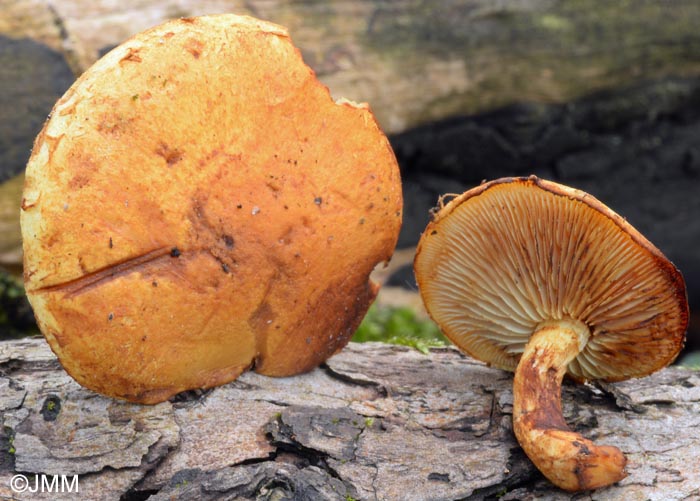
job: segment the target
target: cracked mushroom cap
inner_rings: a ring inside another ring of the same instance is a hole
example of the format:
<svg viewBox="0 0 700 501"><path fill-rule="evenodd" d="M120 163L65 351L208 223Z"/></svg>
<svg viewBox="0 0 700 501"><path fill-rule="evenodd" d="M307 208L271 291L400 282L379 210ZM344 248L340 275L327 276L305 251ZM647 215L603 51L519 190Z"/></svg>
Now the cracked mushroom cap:
<svg viewBox="0 0 700 501"><path fill-rule="evenodd" d="M110 52L79 78L57 104L36 142L27 169L21 219L24 242L26 289L41 329L66 370L80 383L103 394L145 403L159 402L182 390L215 386L232 380L249 367L268 375L291 375L313 368L346 344L378 290L368 277L375 265L391 258L401 223L402 199L399 172L393 152L367 106L332 100L326 87L319 83L282 27L247 17L219 15L171 21L140 34Z"/></svg>
<svg viewBox="0 0 700 501"><path fill-rule="evenodd" d="M543 321L571 318L582 322L590 329L591 337L582 352L568 365L568 374L576 379L614 381L647 375L671 363L682 348L688 320L688 309L684 281L679 271L645 238L622 218L593 197L584 192L533 177L526 178L504 178L481 185L453 199L439 210L421 237L414 264L418 285L428 311L444 332L456 345L472 356L499 368L514 371L530 336Z"/></svg>

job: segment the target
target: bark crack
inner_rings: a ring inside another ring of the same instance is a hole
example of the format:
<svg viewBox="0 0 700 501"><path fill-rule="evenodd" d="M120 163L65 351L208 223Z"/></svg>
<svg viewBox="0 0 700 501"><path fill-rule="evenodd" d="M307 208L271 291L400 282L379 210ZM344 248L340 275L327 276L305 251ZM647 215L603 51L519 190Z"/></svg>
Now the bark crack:
<svg viewBox="0 0 700 501"><path fill-rule="evenodd" d="M80 64L80 58L74 46L74 41L72 40L63 17L59 13L53 4L49 2L47 5L47 9L51 15L53 23L57 30L61 41L65 59L74 75L77 77L86 69Z"/></svg>
<svg viewBox="0 0 700 501"><path fill-rule="evenodd" d="M349 373L336 371L326 363L324 363L319 367L327 373L331 378L348 384L375 388L382 399L388 396L388 388L383 384L372 380L363 374L359 373L355 375Z"/></svg>
<svg viewBox="0 0 700 501"><path fill-rule="evenodd" d="M22 395L6 386L1 444L18 449L3 466L4 479L19 470L80 474L80 491L113 499L173 499L272 498L342 501L347 496L356 499L501 499L554 498L563 495L541 476L516 443L508 426L510 381L495 370L474 364L456 352L433 352L428 365L411 350L378 345L352 345L332 363L334 369L316 370L291 378L267 378L254 374L205 392L190 392L156 406L131 405L100 397L77 386L56 364L50 369L39 368L52 356L43 340L25 340L0 346L0 360L15 360L17 381L27 393L19 409L16 405ZM625 498L665 497L672 488L679 499L694 499L700 490L696 463L689 461L700 444L694 434L700 412L693 387L680 384L689 375L671 369L619 387L635 398L647 397L650 388L660 385L677 389L677 402L670 414L665 406L650 403L647 415L615 407L599 394L567 388L567 399L577 397L581 411L598 417L597 431L606 436L616 433L633 458L627 479L609 491ZM53 420L46 421L47 395L59 395L62 405ZM479 436L458 426L463 415L475 420ZM388 387L390 396L380 397L372 389ZM92 473L98 460L103 467Z"/></svg>

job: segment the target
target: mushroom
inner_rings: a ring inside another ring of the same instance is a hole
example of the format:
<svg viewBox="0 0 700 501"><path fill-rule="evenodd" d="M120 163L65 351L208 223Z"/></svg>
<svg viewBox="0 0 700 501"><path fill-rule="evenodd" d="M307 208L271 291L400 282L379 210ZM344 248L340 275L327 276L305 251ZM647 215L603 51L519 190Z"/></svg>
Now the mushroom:
<svg viewBox="0 0 700 501"><path fill-rule="evenodd" d="M420 239L414 264L419 289L427 309L449 339L468 354L498 368L515 371L513 395L513 427L519 443L537 468L554 484L568 491L592 489L613 483L625 477L626 458L617 447L599 446L567 428L561 409L561 383L565 374L579 382L598 380L611 382L648 375L672 362L682 347L688 320L688 308L683 277L661 252L622 218L593 197L581 191L532 176L528 178L506 178L488 182L466 192L439 208Z"/></svg>
<svg viewBox="0 0 700 501"><path fill-rule="evenodd" d="M228 14L173 20L139 34L112 50L81 76L58 102L36 141L27 168L21 215L24 244L26 290L41 330L68 373L82 385L109 396L144 403L156 403L184 390L210 387L231 381L247 368L275 377L308 371L345 346L378 291L368 276L376 265L391 258L401 223L402 198L399 170L393 151L366 104L332 99L280 25Z"/></svg>

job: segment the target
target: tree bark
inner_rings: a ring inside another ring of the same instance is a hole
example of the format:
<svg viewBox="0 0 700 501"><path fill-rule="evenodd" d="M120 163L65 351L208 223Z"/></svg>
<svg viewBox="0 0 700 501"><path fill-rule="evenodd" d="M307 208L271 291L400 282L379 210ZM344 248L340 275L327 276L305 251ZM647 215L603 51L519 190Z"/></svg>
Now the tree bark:
<svg viewBox="0 0 700 501"><path fill-rule="evenodd" d="M207 391L191 391L156 406L142 406L104 398L78 386L62 369L42 338L0 343L0 412L4 421L0 441L0 496L19 499L188 499L429 500L478 499L570 499L570 495L553 487L538 473L517 445L511 429L512 375L476 362L449 348L433 350L428 356L404 347L378 344L351 345L309 374L288 378L267 378L248 371L233 383ZM604 386L564 385L564 415L571 427L589 438L619 447L627 454L629 476L614 486L583 495L585 499L608 500L651 499L698 499L700 491L700 373L671 367L644 379ZM34 486L32 474L79 476L79 493L12 493L9 480L16 474L24 474Z"/></svg>
<svg viewBox="0 0 700 501"><path fill-rule="evenodd" d="M591 0L572 2L552 0L460 0L447 3L410 0L370 0L311 2L221 0L217 2L163 0L115 2L84 0L62 0L58 2L40 2L36 0L3 0L7 5L0 21L0 32L13 36L21 29L65 55L68 65L79 74L105 52L134 34L168 19L229 11L258 17L287 26L305 58L335 95L370 102L385 130L391 133L448 116L479 112L515 102L564 102L598 90L666 76L697 76L700 72L700 35L696 28L700 5L692 0L676 0L672 5L650 0L634 0L626 3Z"/></svg>

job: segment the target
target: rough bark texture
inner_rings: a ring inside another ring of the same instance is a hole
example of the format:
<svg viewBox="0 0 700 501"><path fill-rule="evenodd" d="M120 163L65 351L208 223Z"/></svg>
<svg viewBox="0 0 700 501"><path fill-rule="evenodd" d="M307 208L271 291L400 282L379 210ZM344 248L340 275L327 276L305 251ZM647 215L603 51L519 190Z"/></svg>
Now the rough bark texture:
<svg viewBox="0 0 700 501"><path fill-rule="evenodd" d="M172 0L134 0L122 2L74 0L48 1L26 0L4 0L6 16L22 20L0 24L13 37L19 28L64 54L67 62L76 72L82 71L104 52L134 34L166 19L220 12L231 12L251 15L286 25L308 61L334 92L373 103L383 125L390 133L449 115L477 112L518 101L565 101L602 88L668 75L698 75L700 70L696 55L700 47L696 23L700 8L693 0L674 1L673 8L655 1L640 0L624 3L589 0L572 2L551 0L460 0L447 3L423 1L339 0L328 2L309 2L220 0L207 2Z"/></svg>
<svg viewBox="0 0 700 501"><path fill-rule="evenodd" d="M13 497L8 481L15 474L79 475L80 495L66 494L64 499L250 499L367 500L538 499L569 499L571 495L554 489L532 466L516 443L511 430L512 375L470 360L451 348L432 351L429 356L403 347L377 344L351 345L322 367L299 377L278 379L247 373L233 383L205 392L189 392L157 406L141 406L108 399L81 388L64 373L42 339L0 343L0 408L3 424L0 440L0 496ZM646 499L680 500L700 498L700 373L681 369L668 369L647 378L603 387L564 385L564 414L571 427L589 438L619 447L629 456L628 477L613 487L579 495L577 499L615 500ZM25 493L16 499L42 499L41 495ZM54 492L42 498L60 499Z"/></svg>

